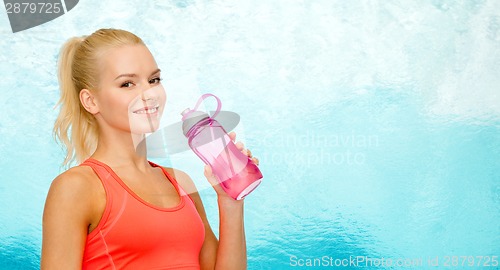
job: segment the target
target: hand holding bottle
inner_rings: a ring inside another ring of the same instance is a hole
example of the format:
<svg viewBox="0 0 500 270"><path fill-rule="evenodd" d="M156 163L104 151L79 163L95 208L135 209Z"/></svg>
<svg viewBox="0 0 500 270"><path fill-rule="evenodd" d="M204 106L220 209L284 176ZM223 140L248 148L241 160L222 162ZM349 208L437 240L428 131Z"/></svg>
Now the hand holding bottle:
<svg viewBox="0 0 500 270"><path fill-rule="evenodd" d="M223 198L226 197L234 201L234 199L227 194L221 187L219 182L214 174L210 165L205 165L204 170L204 174L207 179L209 182L213 187L216 193L219 198ZM239 150L250 158L254 164L258 166L259 162L258 158L252 156L252 154L250 150L244 148L244 144L239 141L235 143L235 144L238 149ZM234 132L227 133L233 142L234 142L236 137L236 133Z"/></svg>
<svg viewBox="0 0 500 270"><path fill-rule="evenodd" d="M215 118L220 111L221 105L220 99L210 93L202 95L193 109L188 108L181 113L183 123L182 127L184 135L188 138L188 144L198 157L200 157L210 168L206 175L213 175L217 180L217 185L221 187L225 193L236 200L241 200L250 193L261 183L263 176L257 165L259 160L252 158L250 150L245 149L241 142L234 144L235 136L234 132L229 135ZM212 97L216 99L217 103L217 108L214 114L210 116L206 113L196 110L206 97Z"/></svg>

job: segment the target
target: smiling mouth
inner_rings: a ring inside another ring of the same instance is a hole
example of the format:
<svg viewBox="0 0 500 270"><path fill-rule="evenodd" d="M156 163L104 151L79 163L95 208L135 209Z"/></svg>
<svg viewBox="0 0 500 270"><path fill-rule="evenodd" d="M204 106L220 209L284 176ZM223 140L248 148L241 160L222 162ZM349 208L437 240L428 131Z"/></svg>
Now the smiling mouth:
<svg viewBox="0 0 500 270"><path fill-rule="evenodd" d="M140 114L153 114L157 112L159 108L159 105L155 105L157 106L146 107L135 111L133 111L133 113Z"/></svg>

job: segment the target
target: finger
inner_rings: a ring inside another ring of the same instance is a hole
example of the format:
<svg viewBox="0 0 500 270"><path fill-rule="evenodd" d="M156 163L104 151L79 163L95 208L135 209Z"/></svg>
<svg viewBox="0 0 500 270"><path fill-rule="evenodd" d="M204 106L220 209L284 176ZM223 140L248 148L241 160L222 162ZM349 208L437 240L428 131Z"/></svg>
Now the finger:
<svg viewBox="0 0 500 270"><path fill-rule="evenodd" d="M235 144L238 150L243 151L244 148L244 144L241 142L236 142Z"/></svg>
<svg viewBox="0 0 500 270"><path fill-rule="evenodd" d="M246 155L251 158L252 156L252 151L251 153L250 149L246 149Z"/></svg>
<svg viewBox="0 0 500 270"><path fill-rule="evenodd" d="M217 194L220 195L224 195L225 193L221 186L219 182L213 173L212 168L208 165L206 165L204 169L204 174L207 179L214 189Z"/></svg>
<svg viewBox="0 0 500 270"><path fill-rule="evenodd" d="M218 183L212 171L212 169L209 165L205 165L204 170L204 174L205 176L212 186L217 185Z"/></svg>
<svg viewBox="0 0 500 270"><path fill-rule="evenodd" d="M259 164L259 159L255 157L253 157L252 160L254 163L255 164L258 166Z"/></svg>
<svg viewBox="0 0 500 270"><path fill-rule="evenodd" d="M236 137L236 133L234 132L235 131L231 132L228 134L232 142L233 141L234 142Z"/></svg>

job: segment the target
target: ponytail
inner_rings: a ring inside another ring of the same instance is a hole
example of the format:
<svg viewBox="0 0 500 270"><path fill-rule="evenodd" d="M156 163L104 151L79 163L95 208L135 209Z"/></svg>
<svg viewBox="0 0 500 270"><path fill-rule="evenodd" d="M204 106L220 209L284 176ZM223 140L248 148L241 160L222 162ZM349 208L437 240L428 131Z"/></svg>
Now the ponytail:
<svg viewBox="0 0 500 270"><path fill-rule="evenodd" d="M80 46L84 39L81 37L75 37L68 40L63 46L61 50L58 66L58 76L61 94L60 99L57 105L60 105L60 112L54 126L54 134L57 139L64 144L67 151L66 156L62 165L68 168L75 160L79 163L91 155L96 146L97 140L97 126L95 122L95 118L82 107L79 98L79 91L82 89L77 89L73 72L75 53Z"/></svg>

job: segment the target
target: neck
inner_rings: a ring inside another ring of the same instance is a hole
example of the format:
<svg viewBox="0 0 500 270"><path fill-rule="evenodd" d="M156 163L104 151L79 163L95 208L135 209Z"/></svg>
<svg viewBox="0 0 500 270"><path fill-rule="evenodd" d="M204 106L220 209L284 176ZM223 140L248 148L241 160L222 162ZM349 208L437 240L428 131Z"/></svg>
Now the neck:
<svg viewBox="0 0 500 270"><path fill-rule="evenodd" d="M107 164L111 167L115 168L122 167L128 167L132 166L145 171L149 166L147 159L147 152L144 134L132 134L128 132L113 130L104 130L100 129L97 148L92 157Z"/></svg>

